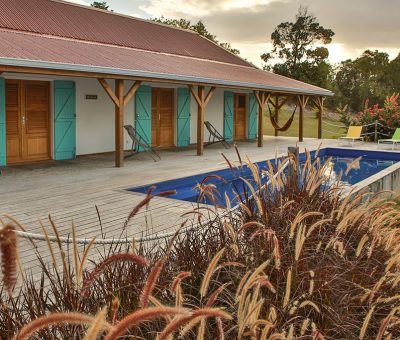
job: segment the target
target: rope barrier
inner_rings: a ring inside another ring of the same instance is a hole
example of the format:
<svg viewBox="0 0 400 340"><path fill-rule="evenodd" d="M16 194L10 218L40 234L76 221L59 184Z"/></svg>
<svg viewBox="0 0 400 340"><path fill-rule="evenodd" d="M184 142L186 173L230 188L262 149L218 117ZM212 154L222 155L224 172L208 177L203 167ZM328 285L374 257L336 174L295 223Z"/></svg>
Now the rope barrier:
<svg viewBox="0 0 400 340"><path fill-rule="evenodd" d="M333 131L325 129L322 129L323 132L327 132L332 134L336 134L339 132L337 131Z"/></svg>
<svg viewBox="0 0 400 340"><path fill-rule="evenodd" d="M343 125L339 125L330 123L326 121L323 121L324 124L340 128L347 128L347 126Z"/></svg>
<svg viewBox="0 0 400 340"><path fill-rule="evenodd" d="M378 136L381 135L390 137L392 135L377 130L377 126L380 126L386 129L394 130L397 128L385 126L381 123L377 121L373 122L375 123L365 124L360 126L364 128L374 126L375 128L373 132L366 132L361 134L361 136L375 135L375 141L377 141ZM349 127L347 126L339 125L330 123L326 121L322 122L327 125L332 126L339 128L347 129ZM322 129L323 132L325 132L333 134L337 134L339 132L326 129Z"/></svg>
<svg viewBox="0 0 400 340"><path fill-rule="evenodd" d="M76 238L74 241L73 238L69 236L46 236L42 234L38 234L22 231L15 231L16 235L21 238L39 241L47 241L56 243L57 242L69 244L73 243L86 245L90 243L103 245L130 244L134 240L137 242L145 242L168 238L174 236L177 232L175 229L174 231L157 234L157 233L149 236L138 238L131 237L131 239L125 238L94 239L80 238ZM182 228L178 233L179 234L190 231L196 228L200 227L196 224L186 228ZM287 160L286 162L273 177L274 179L281 173L285 170L289 163ZM239 205L235 205L229 212L234 212L239 209ZM211 222L211 219L208 219L202 223L205 225ZM268 180L265 185L270 184L271 180Z"/></svg>

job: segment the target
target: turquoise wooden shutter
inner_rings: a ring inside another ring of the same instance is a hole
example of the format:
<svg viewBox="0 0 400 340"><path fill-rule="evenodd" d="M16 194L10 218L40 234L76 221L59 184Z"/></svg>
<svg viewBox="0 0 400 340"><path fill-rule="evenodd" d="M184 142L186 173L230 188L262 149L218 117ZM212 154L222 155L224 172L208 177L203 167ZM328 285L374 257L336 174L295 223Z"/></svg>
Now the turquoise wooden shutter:
<svg viewBox="0 0 400 340"><path fill-rule="evenodd" d="M233 128L234 106L234 93L229 91L225 91L224 94L224 138L228 141L233 141Z"/></svg>
<svg viewBox="0 0 400 340"><path fill-rule="evenodd" d="M135 95L135 128L137 132L149 146L151 144L152 128L152 97L151 86L141 85Z"/></svg>
<svg viewBox="0 0 400 340"><path fill-rule="evenodd" d="M6 137L5 118L5 82L4 78L0 78L0 166L5 166L6 164Z"/></svg>
<svg viewBox="0 0 400 340"><path fill-rule="evenodd" d="M72 81L54 81L54 159L59 160L74 159L76 155L76 94L75 83Z"/></svg>
<svg viewBox="0 0 400 340"><path fill-rule="evenodd" d="M258 111L258 107L255 95L251 93L249 95L248 122L248 139L253 139L257 138L257 125Z"/></svg>
<svg viewBox="0 0 400 340"><path fill-rule="evenodd" d="M185 147L190 145L190 93L189 89L185 88L178 88L177 93L177 147Z"/></svg>

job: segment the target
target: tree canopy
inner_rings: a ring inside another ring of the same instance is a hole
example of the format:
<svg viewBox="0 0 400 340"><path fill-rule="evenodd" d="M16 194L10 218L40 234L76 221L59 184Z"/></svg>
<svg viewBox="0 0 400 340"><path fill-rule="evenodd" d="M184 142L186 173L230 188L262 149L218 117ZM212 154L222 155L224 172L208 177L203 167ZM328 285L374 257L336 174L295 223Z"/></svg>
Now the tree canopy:
<svg viewBox="0 0 400 340"><path fill-rule="evenodd" d="M109 6L106 1L95 1L91 4L91 8L92 7L105 10L109 10Z"/></svg>
<svg viewBox="0 0 400 340"><path fill-rule="evenodd" d="M320 25L317 19L313 14L309 13L307 7L300 7L295 17L295 22L283 22L276 27L271 36L273 47L272 51L261 55L262 60L267 63L264 68L279 74L324 87L328 86L332 74L332 70L328 60L329 52L327 48L320 45L325 45L331 43L334 32ZM273 65L269 63L276 58L284 61Z"/></svg>
<svg viewBox="0 0 400 340"><path fill-rule="evenodd" d="M203 36L209 40L214 42L218 44L232 53L239 55L240 53L239 49L232 48L231 44L227 42L220 42L215 35L209 32L204 23L200 19L197 23L193 23L189 20L183 18L177 19L171 19L163 17L151 19L154 21L176 27L194 31Z"/></svg>
<svg viewBox="0 0 400 340"><path fill-rule="evenodd" d="M362 109L365 101L368 100L372 103L382 105L387 96L400 91L400 55L395 59L390 62L388 53L376 51L366 50L361 56L353 60L348 60L341 62L337 69L334 85L336 94L336 100L340 105L348 104L351 111L358 111Z"/></svg>

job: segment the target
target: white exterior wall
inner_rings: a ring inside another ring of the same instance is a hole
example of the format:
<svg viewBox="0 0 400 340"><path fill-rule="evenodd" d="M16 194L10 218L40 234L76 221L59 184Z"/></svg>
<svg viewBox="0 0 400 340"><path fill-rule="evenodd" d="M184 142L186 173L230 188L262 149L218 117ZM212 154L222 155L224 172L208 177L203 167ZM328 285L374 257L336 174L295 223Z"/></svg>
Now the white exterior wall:
<svg viewBox="0 0 400 340"><path fill-rule="evenodd" d="M81 155L97 153L110 152L115 151L115 108L113 103L105 91L96 79L88 78L77 78L46 76L27 75L15 74L4 74L4 78L13 79L41 80L45 81L62 80L73 80L76 84L76 154ZM224 89L216 89L205 110L205 120L210 121L221 134L223 134L224 118L223 119L224 101ZM197 104L194 98L191 96L190 141L194 145L197 141ZM125 124L134 124L134 97L125 108ZM131 145L131 140L124 130L124 143L125 149L130 149ZM178 88L184 85L153 84L147 84L156 87ZM176 143L177 134L176 127L177 115L175 107L174 126L175 129L174 134ZM87 100L84 95L97 95L97 100ZM125 82L125 90L127 91L133 83L131 82ZM210 136L206 128L204 139L206 142ZM53 124L53 105L51 103L51 121ZM114 81L108 81L109 85L114 89ZM175 91L175 106L177 105L177 97ZM53 86L51 87L51 94L53 94ZM52 101L53 102L53 95L51 95Z"/></svg>
<svg viewBox="0 0 400 340"><path fill-rule="evenodd" d="M76 138L77 155L91 154L93 153L110 152L115 150L115 106L105 91L96 79L79 78L73 79L76 83L76 110L77 114L76 121ZM134 97L125 108L125 124L133 124L134 120ZM131 144L130 139L126 132L124 136L125 149L129 149ZM86 100L84 96L88 94L97 95L98 100ZM114 81L109 81L110 86L114 89ZM133 84L130 82L126 82L125 86L129 87Z"/></svg>

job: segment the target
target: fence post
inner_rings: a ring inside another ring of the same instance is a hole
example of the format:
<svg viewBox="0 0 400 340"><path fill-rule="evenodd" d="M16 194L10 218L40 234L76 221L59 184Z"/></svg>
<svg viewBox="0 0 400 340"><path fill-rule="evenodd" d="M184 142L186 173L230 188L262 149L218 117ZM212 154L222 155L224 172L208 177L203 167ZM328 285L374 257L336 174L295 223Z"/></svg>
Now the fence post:
<svg viewBox="0 0 400 340"><path fill-rule="evenodd" d="M378 122L379 121L375 120L375 128L374 141L377 142L378 140L378 132L377 130L378 126Z"/></svg>
<svg viewBox="0 0 400 340"><path fill-rule="evenodd" d="M289 186L293 191L297 192L298 188L299 180L299 147L295 146L297 147L288 147L288 155L289 159L288 168L288 178Z"/></svg>

